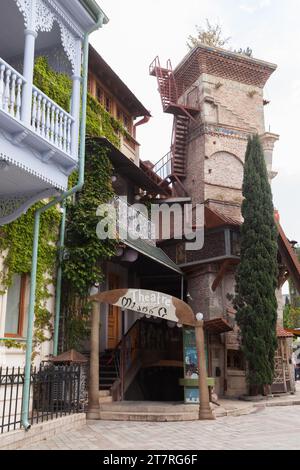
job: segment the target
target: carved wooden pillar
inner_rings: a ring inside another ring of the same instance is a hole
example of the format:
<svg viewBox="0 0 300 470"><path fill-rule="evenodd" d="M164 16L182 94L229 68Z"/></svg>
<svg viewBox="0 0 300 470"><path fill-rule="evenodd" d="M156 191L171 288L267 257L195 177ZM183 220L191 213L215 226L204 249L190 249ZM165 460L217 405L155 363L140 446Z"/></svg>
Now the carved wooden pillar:
<svg viewBox="0 0 300 470"><path fill-rule="evenodd" d="M100 419L99 392L99 343L100 311L100 303L97 302L93 302L92 314L91 323L91 337L90 344L91 348L90 363L89 393L89 400L87 418L90 419Z"/></svg>

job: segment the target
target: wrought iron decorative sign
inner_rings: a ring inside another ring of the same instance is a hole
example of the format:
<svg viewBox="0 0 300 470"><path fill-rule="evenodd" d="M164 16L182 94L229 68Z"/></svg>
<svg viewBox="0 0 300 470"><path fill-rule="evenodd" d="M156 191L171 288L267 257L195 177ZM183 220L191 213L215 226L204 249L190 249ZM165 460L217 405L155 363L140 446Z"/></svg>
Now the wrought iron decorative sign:
<svg viewBox="0 0 300 470"><path fill-rule="evenodd" d="M156 317L159 317L170 321L179 322L175 312L175 307L172 301L172 297L168 295L159 292L138 290L139 289L129 289L126 294L117 301L115 305L120 307L124 309L132 310L139 313Z"/></svg>
<svg viewBox="0 0 300 470"><path fill-rule="evenodd" d="M130 310L142 314L160 318L165 320L192 326L194 326L195 318L190 306L181 300L164 293L149 290L133 289L119 289L101 293L91 297L91 301L105 302L118 307L124 310Z"/></svg>

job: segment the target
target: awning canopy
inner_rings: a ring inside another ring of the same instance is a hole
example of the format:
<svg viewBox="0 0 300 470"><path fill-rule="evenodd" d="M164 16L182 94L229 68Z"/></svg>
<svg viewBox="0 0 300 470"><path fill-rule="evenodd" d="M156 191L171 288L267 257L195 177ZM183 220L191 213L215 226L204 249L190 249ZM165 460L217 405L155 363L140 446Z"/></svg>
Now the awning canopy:
<svg viewBox="0 0 300 470"><path fill-rule="evenodd" d="M277 223L279 233L278 244L279 251L282 259L285 264L298 292L300 293L300 264L297 256L295 252L285 234L280 224Z"/></svg>
<svg viewBox="0 0 300 470"><path fill-rule="evenodd" d="M73 349L69 350L70 351L65 352L60 355L53 358L51 360L52 363L67 363L80 364L87 363L88 359L80 353Z"/></svg>
<svg viewBox="0 0 300 470"><path fill-rule="evenodd" d="M108 156L111 162L117 172L126 177L134 184L139 187L151 193L160 194L169 194L169 192L150 178L145 172L132 161L127 157L106 138L104 137L88 137L87 140L87 147L90 142L98 142L110 150Z"/></svg>
<svg viewBox="0 0 300 470"><path fill-rule="evenodd" d="M134 240L128 237L126 240L121 240L124 244L156 262L178 273L179 274L183 275L182 271L166 254L163 250L153 245L151 245L145 241L141 239Z"/></svg>
<svg viewBox="0 0 300 470"><path fill-rule="evenodd" d="M279 330L277 326L277 336L278 338L289 337L297 336L300 337L300 329L286 329L280 328Z"/></svg>
<svg viewBox="0 0 300 470"><path fill-rule="evenodd" d="M233 330L233 329L230 325L224 318L220 317L218 318L212 319L204 322L204 329L208 332L214 334L219 334L228 332Z"/></svg>

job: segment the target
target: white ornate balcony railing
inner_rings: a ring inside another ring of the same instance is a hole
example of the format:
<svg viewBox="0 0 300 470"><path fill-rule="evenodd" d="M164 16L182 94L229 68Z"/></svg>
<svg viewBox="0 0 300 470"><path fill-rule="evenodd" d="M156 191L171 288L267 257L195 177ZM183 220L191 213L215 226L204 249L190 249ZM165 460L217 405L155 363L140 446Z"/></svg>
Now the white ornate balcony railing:
<svg viewBox="0 0 300 470"><path fill-rule="evenodd" d="M24 84L26 83L24 77L2 59L0 57L0 109L6 112L18 120L22 120L21 119L22 93Z"/></svg>
<svg viewBox="0 0 300 470"><path fill-rule="evenodd" d="M71 156L72 146L72 127L75 121L73 117L41 91L33 85L32 100L31 129L50 143L67 154ZM22 123L22 107L27 104L22 101L23 89L26 82L25 78L2 59L0 57L0 109Z"/></svg>
<svg viewBox="0 0 300 470"><path fill-rule="evenodd" d="M123 232L128 234L129 237L133 238L140 238L151 245L156 246L155 233L156 235L155 225L152 221L147 218L143 213L138 211L135 207L129 205L125 200L120 197L116 196L114 199L114 205L116 209L117 213L117 227L119 235ZM137 234L140 234L140 237L137 237Z"/></svg>
<svg viewBox="0 0 300 470"><path fill-rule="evenodd" d="M71 154L72 142L72 127L74 123L73 117L59 106L36 87L33 85L32 110L32 119L31 124L34 131L51 143L68 154Z"/></svg>

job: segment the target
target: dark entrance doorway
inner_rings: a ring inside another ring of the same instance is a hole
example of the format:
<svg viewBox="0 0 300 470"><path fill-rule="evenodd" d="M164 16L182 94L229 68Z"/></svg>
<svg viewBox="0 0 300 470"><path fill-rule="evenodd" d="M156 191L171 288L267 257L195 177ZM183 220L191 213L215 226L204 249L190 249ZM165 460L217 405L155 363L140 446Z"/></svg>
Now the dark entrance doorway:
<svg viewBox="0 0 300 470"><path fill-rule="evenodd" d="M140 352L141 368L126 393L125 400L166 401L184 401L184 393L183 388L179 385L179 381L183 376L183 345L182 328L178 328L174 323L161 320L145 319L140 321Z"/></svg>

